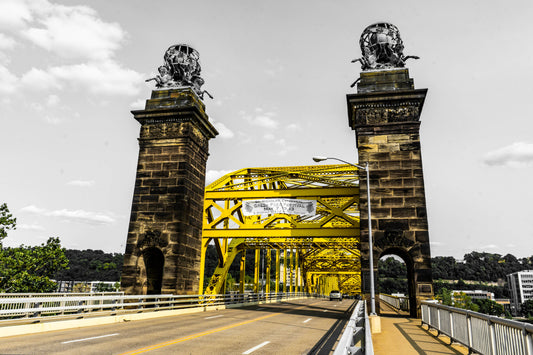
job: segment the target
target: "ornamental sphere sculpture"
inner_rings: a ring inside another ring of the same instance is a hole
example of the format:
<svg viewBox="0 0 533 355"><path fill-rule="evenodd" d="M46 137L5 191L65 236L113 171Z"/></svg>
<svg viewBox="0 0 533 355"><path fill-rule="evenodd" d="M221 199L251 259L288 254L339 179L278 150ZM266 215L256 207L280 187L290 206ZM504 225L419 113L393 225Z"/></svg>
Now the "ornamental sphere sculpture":
<svg viewBox="0 0 533 355"><path fill-rule="evenodd" d="M178 44L168 48L164 55L165 64L158 68L159 74L152 78L146 80L147 82L152 81L156 81L156 88L160 89L165 88L173 88L190 87L202 100L204 93L213 98L209 93L201 88L205 81L200 77L201 69L199 58L199 53L191 47L185 44Z"/></svg>
<svg viewBox="0 0 533 355"><path fill-rule="evenodd" d="M367 27L362 34L359 43L363 57L354 60L351 62L360 62L363 70L376 70L383 69L404 68L406 60L411 58L416 59L420 58L416 56L404 56L403 52L404 46L398 28L392 24L388 23L377 23Z"/></svg>

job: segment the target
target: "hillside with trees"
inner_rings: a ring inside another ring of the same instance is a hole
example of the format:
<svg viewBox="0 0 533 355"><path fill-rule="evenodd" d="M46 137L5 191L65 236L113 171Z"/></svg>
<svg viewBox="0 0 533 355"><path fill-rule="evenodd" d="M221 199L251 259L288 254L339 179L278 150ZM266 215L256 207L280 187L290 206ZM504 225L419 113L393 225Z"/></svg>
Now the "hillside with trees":
<svg viewBox="0 0 533 355"><path fill-rule="evenodd" d="M60 281L119 281L121 276L123 261L123 254L119 253L106 253L101 250L91 250L93 249L81 250L67 249L64 254L69 261L69 265L68 269L63 269L54 274L54 279Z"/></svg>
<svg viewBox="0 0 533 355"><path fill-rule="evenodd" d="M65 256L65 249L61 247L59 238L50 238L44 243L39 246L29 246L21 245L18 247L4 247L2 242L7 236L8 231L16 229L16 219L10 212L5 203L0 206L0 293L31 292L52 292L56 289L56 285L51 279L55 273L67 267L68 260Z"/></svg>

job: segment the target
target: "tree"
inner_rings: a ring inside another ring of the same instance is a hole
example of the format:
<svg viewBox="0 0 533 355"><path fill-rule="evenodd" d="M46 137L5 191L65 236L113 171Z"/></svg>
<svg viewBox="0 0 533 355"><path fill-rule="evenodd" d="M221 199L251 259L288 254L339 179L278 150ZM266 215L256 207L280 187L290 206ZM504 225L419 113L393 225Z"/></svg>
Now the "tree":
<svg viewBox="0 0 533 355"><path fill-rule="evenodd" d="M4 248L1 243L3 239L7 237L7 231L12 230L16 228L16 220L9 212L7 205L5 203L0 206L0 292L48 292L55 291L57 285L49 278L57 271L68 266L68 260L65 256L65 250L61 247L59 238L49 238L47 242L37 246L22 246L11 248Z"/></svg>
<svg viewBox="0 0 533 355"><path fill-rule="evenodd" d="M533 299L530 299L521 304L521 310L522 314L526 317L533 317Z"/></svg>
<svg viewBox="0 0 533 355"><path fill-rule="evenodd" d="M16 218L14 218L10 213L6 203L0 205L0 249L2 246L2 240L6 238L7 236L7 232L12 229L16 229Z"/></svg>
<svg viewBox="0 0 533 355"><path fill-rule="evenodd" d="M496 302L489 299L474 299L473 302L479 306L479 308L478 312L490 315L500 316L505 313L504 312L504 307Z"/></svg>
<svg viewBox="0 0 533 355"><path fill-rule="evenodd" d="M463 292L456 292L453 297L454 301L453 302L453 306L459 308L475 311L477 312L479 310L479 306L472 301L472 298L465 293Z"/></svg>
<svg viewBox="0 0 533 355"><path fill-rule="evenodd" d="M4 248L0 250L0 292L53 292L56 288L56 283L50 280L53 274L59 270L68 266L68 260L65 256L65 250L61 247L59 238L49 238L47 242L35 247L21 245L20 247L10 248Z"/></svg>
<svg viewBox="0 0 533 355"><path fill-rule="evenodd" d="M445 305L451 306L453 305L452 292L452 291L445 287L440 289L438 294L436 295L436 299L441 301L441 303Z"/></svg>

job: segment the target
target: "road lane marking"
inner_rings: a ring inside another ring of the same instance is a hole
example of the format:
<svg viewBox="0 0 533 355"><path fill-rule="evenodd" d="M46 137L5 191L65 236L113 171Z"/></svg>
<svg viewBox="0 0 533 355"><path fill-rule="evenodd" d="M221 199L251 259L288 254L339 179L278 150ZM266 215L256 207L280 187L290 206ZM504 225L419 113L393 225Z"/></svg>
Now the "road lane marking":
<svg viewBox="0 0 533 355"><path fill-rule="evenodd" d="M105 335L92 337L80 339L73 340L61 342L61 344L66 344L70 343L86 341L96 339L108 337L115 336L119 335L119 333L112 333L114 334L109 334Z"/></svg>
<svg viewBox="0 0 533 355"><path fill-rule="evenodd" d="M324 310L323 311L323 312L327 312L329 310L326 309Z"/></svg>
<svg viewBox="0 0 533 355"><path fill-rule="evenodd" d="M304 321L302 322L305 323L306 323L310 321L311 320L313 319L311 318L309 318Z"/></svg>
<svg viewBox="0 0 533 355"><path fill-rule="evenodd" d="M122 355L135 355L177 344L185 341L190 340L211 334L225 330L252 323L261 320L276 316L280 314L286 313L303 308L316 304L321 302L316 302L309 304L305 304L299 307L276 313L265 315L257 318L226 326L217 328L207 331L190 335L165 342L141 348L120 354Z"/></svg>
<svg viewBox="0 0 533 355"><path fill-rule="evenodd" d="M261 307L256 309L254 310L263 310L266 308Z"/></svg>
<svg viewBox="0 0 533 355"><path fill-rule="evenodd" d="M243 355L247 355L250 354L256 350L257 350L266 345L270 343L270 341L266 341L262 343L242 353Z"/></svg>
<svg viewBox="0 0 533 355"><path fill-rule="evenodd" d="M205 319L211 319L221 317L223 317L223 315L219 315L215 316L212 316L204 318Z"/></svg>

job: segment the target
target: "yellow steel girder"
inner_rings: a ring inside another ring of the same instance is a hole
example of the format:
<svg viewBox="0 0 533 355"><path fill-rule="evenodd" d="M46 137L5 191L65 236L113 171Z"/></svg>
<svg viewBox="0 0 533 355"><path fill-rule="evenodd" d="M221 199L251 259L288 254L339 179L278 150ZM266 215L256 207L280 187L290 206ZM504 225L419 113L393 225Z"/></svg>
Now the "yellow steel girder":
<svg viewBox="0 0 533 355"><path fill-rule="evenodd" d="M276 291L279 282L288 283L291 289L293 285L303 287L312 292L318 291L310 281L315 277L336 277L340 288L344 284L351 289L341 290L346 293L360 292L359 215L359 180L358 169L349 165L317 165L307 166L242 169L226 175L208 186L205 191L204 206L202 256L200 289L203 285L205 252L209 243L214 243L217 251L218 265L205 290L205 294L216 294L222 292L224 283L229 267L237 255L247 249L273 249L285 251L285 258L276 257ZM251 199L268 199L271 198L286 198L310 200L316 200L316 214L303 216L279 213L262 216L245 216L242 212L242 202ZM243 283L245 277L241 274L241 290L244 290ZM283 273L283 282L279 264L284 264ZM243 259L241 255L241 273L244 272ZM351 283L346 281L348 276L353 279ZM287 252L293 256L287 260ZM299 281L304 280L305 286Z"/></svg>

